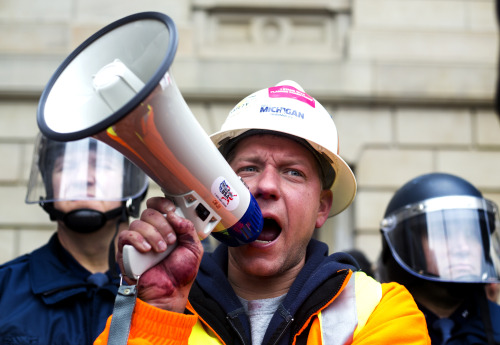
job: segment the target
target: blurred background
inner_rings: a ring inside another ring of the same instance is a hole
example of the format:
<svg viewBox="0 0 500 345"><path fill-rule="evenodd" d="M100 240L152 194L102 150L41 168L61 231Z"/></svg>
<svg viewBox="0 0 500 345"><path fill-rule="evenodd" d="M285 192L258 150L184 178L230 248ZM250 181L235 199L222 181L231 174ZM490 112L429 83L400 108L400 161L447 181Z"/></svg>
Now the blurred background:
<svg viewBox="0 0 500 345"><path fill-rule="evenodd" d="M340 215L331 219L316 233L316 237L328 243L331 251L355 248L362 250L372 262L378 257L381 241L378 227L392 193L408 180L420 174L435 171L453 173L471 181L489 198L500 204L500 124L494 110L494 100L499 42L494 0L162 0L122 1L98 0L0 0L0 263L32 250L45 243L56 228L39 206L24 204L34 141L37 132L36 113L40 94L59 64L83 41L101 28L126 15L144 11L161 11L173 19L179 31L179 46L171 71L183 96L200 123L209 134L217 130L232 107L246 95L289 78L296 81L330 111L339 131L341 155L354 170L358 183L358 192L353 204ZM161 195L159 187L152 185L148 195Z"/></svg>

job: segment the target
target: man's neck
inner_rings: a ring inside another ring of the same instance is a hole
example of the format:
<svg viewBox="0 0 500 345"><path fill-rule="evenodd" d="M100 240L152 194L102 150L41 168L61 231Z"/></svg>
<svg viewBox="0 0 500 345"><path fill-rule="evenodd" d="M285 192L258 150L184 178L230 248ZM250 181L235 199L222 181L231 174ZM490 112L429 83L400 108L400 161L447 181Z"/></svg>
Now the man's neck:
<svg viewBox="0 0 500 345"><path fill-rule="evenodd" d="M411 292L415 300L430 311L440 318L448 318L454 313L463 302L463 298L458 298L450 295L448 290L439 286L438 284L432 284L432 286L425 285L414 288L412 288Z"/></svg>
<svg viewBox="0 0 500 345"><path fill-rule="evenodd" d="M111 220L106 223L104 227L95 232L86 234L78 233L67 228L60 221L58 224L57 235L62 246L85 268L92 273L101 272L105 272L109 269L108 256L110 244L116 230L116 220ZM126 227L126 223L121 223L120 228Z"/></svg>
<svg viewBox="0 0 500 345"><path fill-rule="evenodd" d="M236 295L247 300L267 299L281 296L287 293L301 269L302 269L303 265L296 266L286 272L267 277L255 276L249 275L237 269L230 262L228 269L228 279L234 290Z"/></svg>

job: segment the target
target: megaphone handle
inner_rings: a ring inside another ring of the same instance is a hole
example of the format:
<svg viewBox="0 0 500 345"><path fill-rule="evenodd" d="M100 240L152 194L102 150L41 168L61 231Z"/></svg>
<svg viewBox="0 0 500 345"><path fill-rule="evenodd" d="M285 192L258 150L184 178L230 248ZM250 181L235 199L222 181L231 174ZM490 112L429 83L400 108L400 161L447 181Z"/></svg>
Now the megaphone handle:
<svg viewBox="0 0 500 345"><path fill-rule="evenodd" d="M167 249L164 252L160 253L153 252L141 253L135 249L132 245L125 245L123 248L123 264L125 273L129 278L133 279L137 279L146 271L160 262L166 257L174 250L177 245L177 241L173 244L169 245Z"/></svg>
<svg viewBox="0 0 500 345"><path fill-rule="evenodd" d="M170 254L175 248L177 245L177 241L167 247L165 251L161 253L152 252L152 251L145 253L141 253L135 249L132 245L125 245L123 248L123 266L126 274L129 278L133 279L137 279L146 271L160 262ZM184 214L181 208L177 207L175 213L181 217L184 217Z"/></svg>

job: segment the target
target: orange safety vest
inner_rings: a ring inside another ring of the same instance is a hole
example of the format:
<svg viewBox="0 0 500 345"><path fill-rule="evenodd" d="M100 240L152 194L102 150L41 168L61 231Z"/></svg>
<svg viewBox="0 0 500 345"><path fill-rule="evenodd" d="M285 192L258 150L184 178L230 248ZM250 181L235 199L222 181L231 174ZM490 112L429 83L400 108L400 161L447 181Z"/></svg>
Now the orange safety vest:
<svg viewBox="0 0 500 345"><path fill-rule="evenodd" d="M407 345L430 344L424 316L417 307L411 295L403 286L396 283L381 284L369 277L364 272L351 272L338 294L327 303L324 307L311 317L304 327L295 335L293 344L296 344L297 336L308 328L307 345L382 344L403 344ZM190 305L186 306L194 315L178 314L158 309L138 300L134 314L129 340L129 344L135 345L152 344L188 344L219 345L224 343L218 336L196 313ZM96 341L94 345L100 345L106 343L110 319L106 329Z"/></svg>

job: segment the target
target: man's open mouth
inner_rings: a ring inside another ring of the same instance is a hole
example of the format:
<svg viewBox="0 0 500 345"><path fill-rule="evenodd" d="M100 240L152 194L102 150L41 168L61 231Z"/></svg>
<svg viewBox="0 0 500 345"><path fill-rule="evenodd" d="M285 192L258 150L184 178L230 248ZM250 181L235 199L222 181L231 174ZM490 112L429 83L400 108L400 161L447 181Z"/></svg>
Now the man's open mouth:
<svg viewBox="0 0 500 345"><path fill-rule="evenodd" d="M274 219L266 218L265 217L262 231L259 237L258 237L256 241L259 242L269 243L273 241L280 235L281 231L282 230L280 226Z"/></svg>

